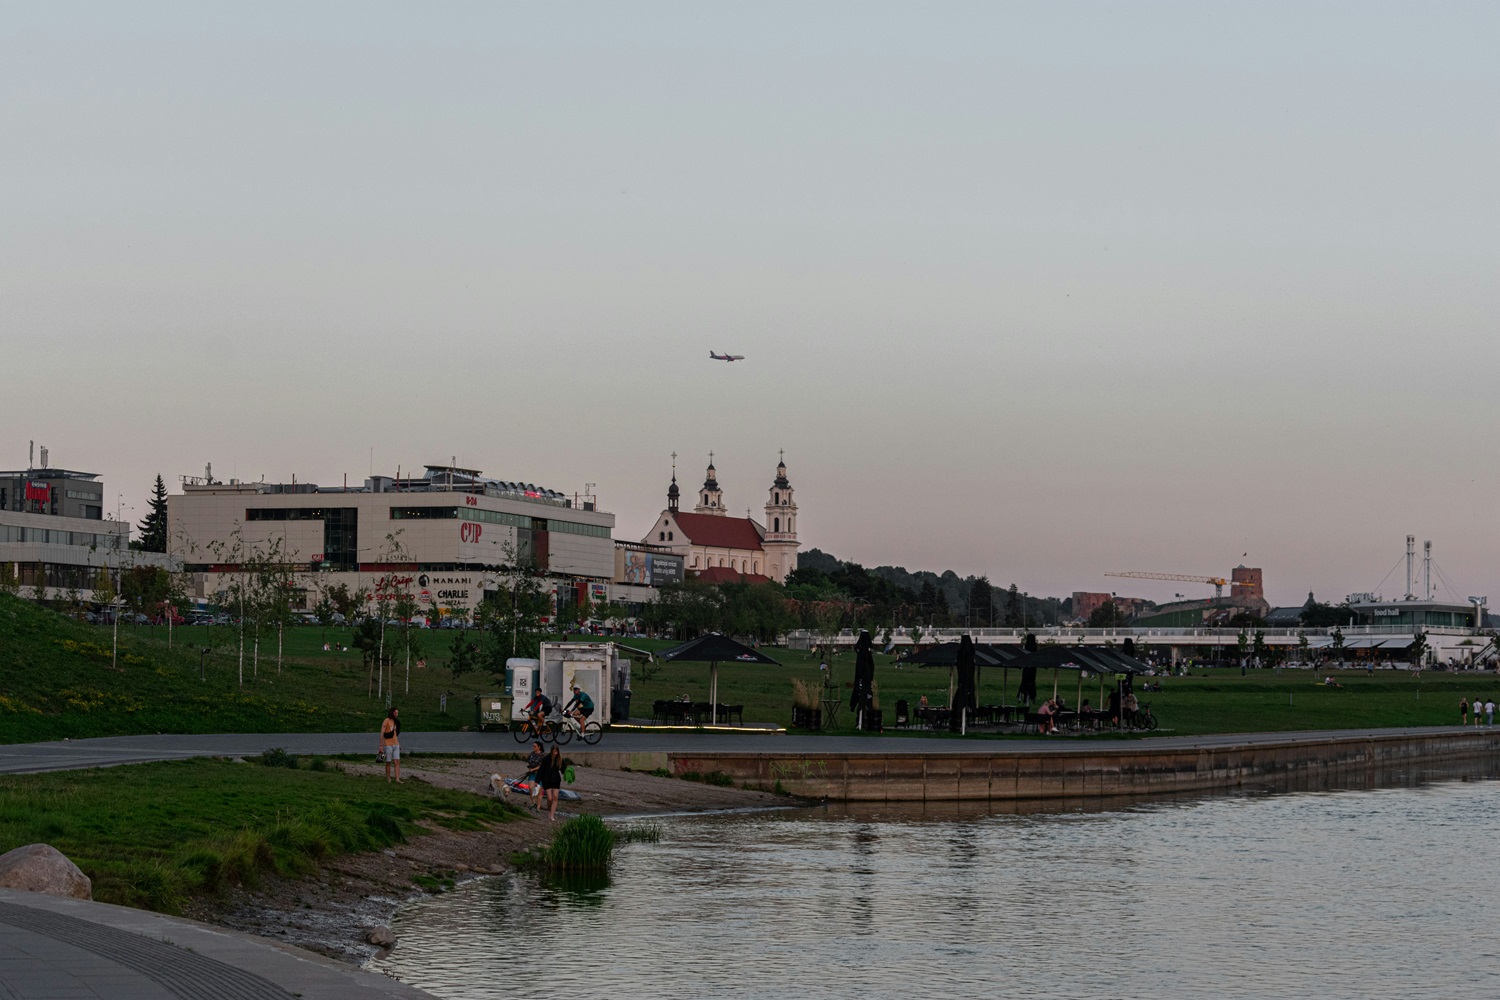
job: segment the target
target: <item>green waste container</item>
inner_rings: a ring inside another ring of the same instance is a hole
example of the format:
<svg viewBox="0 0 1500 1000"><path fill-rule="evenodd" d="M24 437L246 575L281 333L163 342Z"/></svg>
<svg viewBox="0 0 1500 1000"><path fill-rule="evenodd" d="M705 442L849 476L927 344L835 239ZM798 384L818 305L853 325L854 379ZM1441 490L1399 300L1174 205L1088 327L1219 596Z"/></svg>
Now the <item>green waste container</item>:
<svg viewBox="0 0 1500 1000"><path fill-rule="evenodd" d="M503 694L488 694L476 696L476 725L481 732L490 729L508 730L511 722L511 697Z"/></svg>

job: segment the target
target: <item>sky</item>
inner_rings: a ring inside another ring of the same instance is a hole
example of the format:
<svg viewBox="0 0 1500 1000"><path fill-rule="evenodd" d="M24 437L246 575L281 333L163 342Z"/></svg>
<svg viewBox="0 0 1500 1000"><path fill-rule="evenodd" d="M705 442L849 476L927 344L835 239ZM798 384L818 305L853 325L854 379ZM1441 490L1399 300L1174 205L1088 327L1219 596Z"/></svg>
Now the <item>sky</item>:
<svg viewBox="0 0 1500 1000"><path fill-rule="evenodd" d="M573 493L592 483L620 538L640 538L662 506L675 450L684 487L695 488L712 449L730 509L761 508L784 448L804 544L859 562L978 574L1043 595L1100 589L1163 600L1207 586L1106 579L1115 570L1224 575L1237 563L1262 567L1273 604L1404 590L1404 535L1430 540L1454 596L1500 593L1493 422L1500 291L1499 5L1492 3L597 3L360 3L0 3L0 428L0 467L25 467L28 440L48 445L53 465L100 473L126 519L140 520L152 478L197 474L335 483L447 461Z"/></svg>

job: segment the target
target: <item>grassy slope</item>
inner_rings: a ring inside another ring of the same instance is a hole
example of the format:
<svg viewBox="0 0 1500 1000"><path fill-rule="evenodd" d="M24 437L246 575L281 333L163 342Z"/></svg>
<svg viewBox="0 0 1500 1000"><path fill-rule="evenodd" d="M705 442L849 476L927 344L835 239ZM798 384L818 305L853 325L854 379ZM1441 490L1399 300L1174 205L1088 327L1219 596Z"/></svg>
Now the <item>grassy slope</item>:
<svg viewBox="0 0 1500 1000"><path fill-rule="evenodd" d="M95 899L174 913L190 893L212 891L229 884L254 884L260 873L303 874L320 858L386 846L416 832L415 820L427 818L452 828L468 829L518 816L518 811L486 798L409 781L396 787L377 777L350 777L336 770L313 771L204 759L82 771L0 778L0 852L33 842L48 842L76 862L94 882Z"/></svg>
<svg viewBox="0 0 1500 1000"><path fill-rule="evenodd" d="M121 627L118 669L111 667L112 629L77 622L22 600L0 595L0 741L8 742L137 733L184 732L375 731L384 712L382 701L367 694L369 679L357 652L322 652L323 630L305 627L285 630L286 651L281 673L277 673L274 636L262 645L258 671L247 648L242 687L238 680L237 632L228 628L177 628L169 650L165 628ZM411 693L404 692L405 672L398 665L396 702L406 727L417 730L456 729L473 721L473 695L495 689L488 674L454 679L442 665L452 633L425 633L434 666L411 672ZM198 649L213 648L205 660L206 680L200 682ZM348 643L348 631L328 630L328 641ZM449 714L439 713L439 694L449 691Z"/></svg>
<svg viewBox="0 0 1500 1000"><path fill-rule="evenodd" d="M132 733L187 732L374 731L383 712L382 701L367 694L368 677L356 652L323 652L323 641L348 644L348 631L307 627L287 629L284 669L276 675L273 640L263 645L259 672L254 674L247 651L244 687L238 685L236 633L229 627L177 629L169 651L164 628L122 628L122 670L110 670L110 630L85 625L0 594L0 742ZM1492 675L1382 672L1372 679L1357 671L1339 675L1344 689L1317 688L1310 671L1258 671L1243 679L1231 668L1165 680L1167 691L1144 696L1168 731L1190 733L1447 724L1455 720L1458 699L1482 694L1500 701L1500 682ZM453 678L445 667L452 632L425 632L429 667L411 671L411 693L404 692L404 671L398 668L396 701L410 730L456 729L473 723L473 695L498 689L487 673ZM821 684L816 658L807 653L769 648L780 667L728 664L720 666L720 702L745 705L746 722L789 723L792 678L799 677L813 689ZM635 669L632 711L636 717L649 717L651 701L688 695L693 701L707 700L709 665L682 663ZM923 693L933 705L946 704L949 674L945 668L897 668L891 657L877 654L877 685L888 724L900 697L915 705ZM980 676L980 702L1013 701L1018 676L991 669ZM832 671L846 705L853 666L852 651L836 656ZM1076 675L1061 673L1059 687L1071 705L1076 696ZM211 647L206 682L199 682L197 649ZM672 642L628 639L632 647L661 650ZM450 691L448 715L438 712L439 694ZM1050 694L1052 678L1044 673L1038 686ZM1097 702L1097 680L1083 692ZM838 718L845 732L850 721L846 708Z"/></svg>

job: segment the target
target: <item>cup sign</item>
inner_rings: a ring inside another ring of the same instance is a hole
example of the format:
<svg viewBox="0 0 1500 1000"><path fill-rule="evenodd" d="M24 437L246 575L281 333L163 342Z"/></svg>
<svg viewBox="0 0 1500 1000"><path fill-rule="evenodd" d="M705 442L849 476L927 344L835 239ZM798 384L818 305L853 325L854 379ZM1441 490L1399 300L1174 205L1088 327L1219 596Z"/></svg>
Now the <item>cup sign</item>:
<svg viewBox="0 0 1500 1000"><path fill-rule="evenodd" d="M470 544L478 542L482 534L482 525L478 523L465 521L460 524L460 542Z"/></svg>

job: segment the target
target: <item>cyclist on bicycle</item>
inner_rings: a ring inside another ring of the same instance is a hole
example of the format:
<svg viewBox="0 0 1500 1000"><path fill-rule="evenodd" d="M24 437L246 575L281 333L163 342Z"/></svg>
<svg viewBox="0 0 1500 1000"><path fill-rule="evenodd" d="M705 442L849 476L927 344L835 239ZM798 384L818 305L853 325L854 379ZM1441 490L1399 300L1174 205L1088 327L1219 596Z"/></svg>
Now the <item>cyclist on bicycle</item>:
<svg viewBox="0 0 1500 1000"><path fill-rule="evenodd" d="M594 704L590 696L575 683L571 688L573 697L564 706L563 712L577 721L580 731L584 730L585 721L593 714Z"/></svg>
<svg viewBox="0 0 1500 1000"><path fill-rule="evenodd" d="M528 714L528 719L533 731L540 732L544 721L553 709L553 703L542 691L537 690L524 709Z"/></svg>

